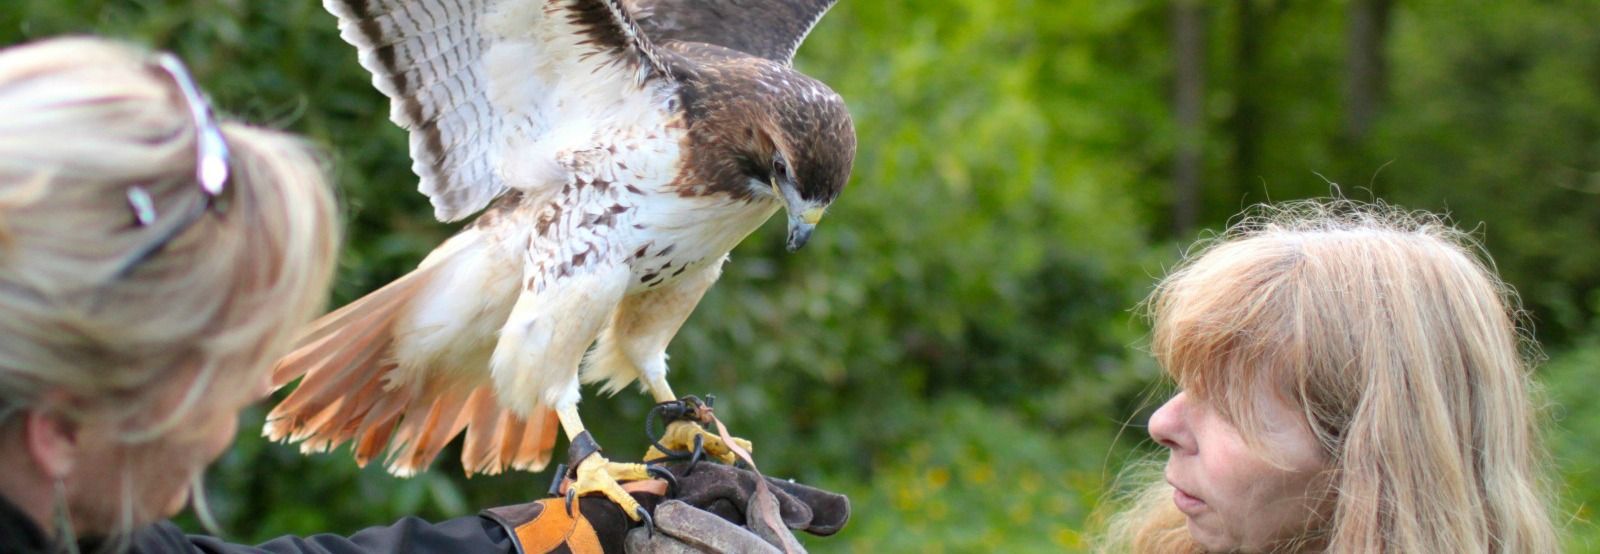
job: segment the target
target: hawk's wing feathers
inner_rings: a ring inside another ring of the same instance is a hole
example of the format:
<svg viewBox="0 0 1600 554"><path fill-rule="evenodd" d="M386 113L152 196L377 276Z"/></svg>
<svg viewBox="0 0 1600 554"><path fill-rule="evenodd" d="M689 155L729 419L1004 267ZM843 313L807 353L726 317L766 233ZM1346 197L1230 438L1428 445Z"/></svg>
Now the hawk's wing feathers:
<svg viewBox="0 0 1600 554"><path fill-rule="evenodd" d="M786 64L790 63L798 47L815 25L838 0L628 0L636 11L640 26L651 39L657 41L674 40L706 43L729 48Z"/></svg>
<svg viewBox="0 0 1600 554"><path fill-rule="evenodd" d="M582 33L590 37L587 42L608 50L614 60L631 60L643 73L664 76L668 73L650 41L628 9L621 0L580 0L564 2L570 12L570 20Z"/></svg>
<svg viewBox="0 0 1600 554"><path fill-rule="evenodd" d="M391 99L391 120L409 131L413 170L421 179L419 190L430 198L440 221L455 221L479 211L509 186L535 186L539 183L506 183L500 152L512 144L525 146L559 125L559 117L587 117L580 108L596 89L623 94L654 78L670 79L656 51L621 0L324 0L325 7L339 18L340 36L358 49L360 64L372 73L374 86Z"/></svg>

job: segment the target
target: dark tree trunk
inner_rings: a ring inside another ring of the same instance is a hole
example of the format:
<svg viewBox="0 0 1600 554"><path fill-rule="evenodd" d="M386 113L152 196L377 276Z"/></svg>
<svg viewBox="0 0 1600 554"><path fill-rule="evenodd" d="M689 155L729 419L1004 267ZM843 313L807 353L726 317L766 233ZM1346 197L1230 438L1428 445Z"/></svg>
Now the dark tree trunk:
<svg viewBox="0 0 1600 554"><path fill-rule="evenodd" d="M1393 0L1352 0L1349 6L1348 21L1346 71L1346 108L1345 135L1353 141L1359 141L1366 136L1381 107L1387 80L1384 49Z"/></svg>
<svg viewBox="0 0 1600 554"><path fill-rule="evenodd" d="M1267 84L1262 67L1265 39L1271 27L1270 23L1278 8L1278 3L1271 0L1239 0L1237 4L1237 40L1234 53L1234 94L1236 103L1228 124L1234 143L1234 187L1243 187L1259 178L1259 159L1262 136L1263 101L1261 92Z"/></svg>
<svg viewBox="0 0 1600 554"><path fill-rule="evenodd" d="M1173 228L1176 235L1184 235L1195 227L1198 217L1202 186L1204 131L1204 85L1206 48L1205 27L1205 11L1201 0L1174 0L1172 7L1172 46L1174 69L1174 119L1177 133L1173 173Z"/></svg>

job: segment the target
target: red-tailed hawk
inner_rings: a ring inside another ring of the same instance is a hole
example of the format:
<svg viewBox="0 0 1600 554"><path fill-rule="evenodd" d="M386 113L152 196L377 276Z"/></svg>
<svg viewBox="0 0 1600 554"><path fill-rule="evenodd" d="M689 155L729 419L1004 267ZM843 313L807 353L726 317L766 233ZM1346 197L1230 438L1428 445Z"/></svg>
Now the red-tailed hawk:
<svg viewBox="0 0 1600 554"><path fill-rule="evenodd" d="M578 415L579 382L599 382L612 393L639 379L659 402L676 399L666 381L666 346L719 273L729 250L781 208L787 211L789 250L800 248L848 180L856 147L852 122L841 98L825 85L791 68L791 56L832 0L324 0L379 90L391 99L391 120L409 131L413 167L440 220L452 222L483 211L468 227L433 251L414 272L320 319L274 373L279 386L301 377L299 387L269 415L266 432L272 439L302 441L306 451L322 451L352 440L357 461L364 464L388 446L387 468L400 476L423 469L454 436L465 433L463 464L469 473L546 467L559 423L570 439L590 440ZM611 479L639 477L642 466L611 463L595 454L578 465L579 490L602 490L631 512L637 505Z"/></svg>

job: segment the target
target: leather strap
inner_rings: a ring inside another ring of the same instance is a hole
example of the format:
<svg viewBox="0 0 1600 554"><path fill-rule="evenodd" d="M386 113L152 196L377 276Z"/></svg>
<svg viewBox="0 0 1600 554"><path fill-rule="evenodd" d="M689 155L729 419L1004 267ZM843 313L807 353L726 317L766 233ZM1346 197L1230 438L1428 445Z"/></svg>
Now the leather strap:
<svg viewBox="0 0 1600 554"><path fill-rule="evenodd" d="M794 554L798 546L803 552L803 547L792 544L795 540L793 536L782 523L777 500L770 490L765 477L758 469L751 455L734 440L723 423L708 408L704 414L713 423L726 446L741 460L749 465L750 471L755 473L756 490L750 504L754 512L751 523L758 521L771 532L771 538L777 539L785 554Z"/></svg>

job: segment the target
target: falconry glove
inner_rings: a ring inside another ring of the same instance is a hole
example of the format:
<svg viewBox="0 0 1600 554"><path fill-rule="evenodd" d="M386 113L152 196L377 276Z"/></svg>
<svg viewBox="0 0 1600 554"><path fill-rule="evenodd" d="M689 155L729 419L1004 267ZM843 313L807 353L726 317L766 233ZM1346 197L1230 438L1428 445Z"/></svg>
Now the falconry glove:
<svg viewBox="0 0 1600 554"><path fill-rule="evenodd" d="M618 506L599 495L580 497L569 514L565 498L552 498L532 503L489 509L483 515L501 524L516 541L521 552L528 554L551 552L592 553L662 553L805 552L789 530L799 530L820 536L832 535L842 529L849 517L849 501L845 496L785 480L759 476L754 471L713 463L674 463L663 466L677 481L666 497L657 493L660 487L637 486L632 496L653 515L654 527L641 525L627 518ZM760 480L765 481L767 494L760 494Z"/></svg>

